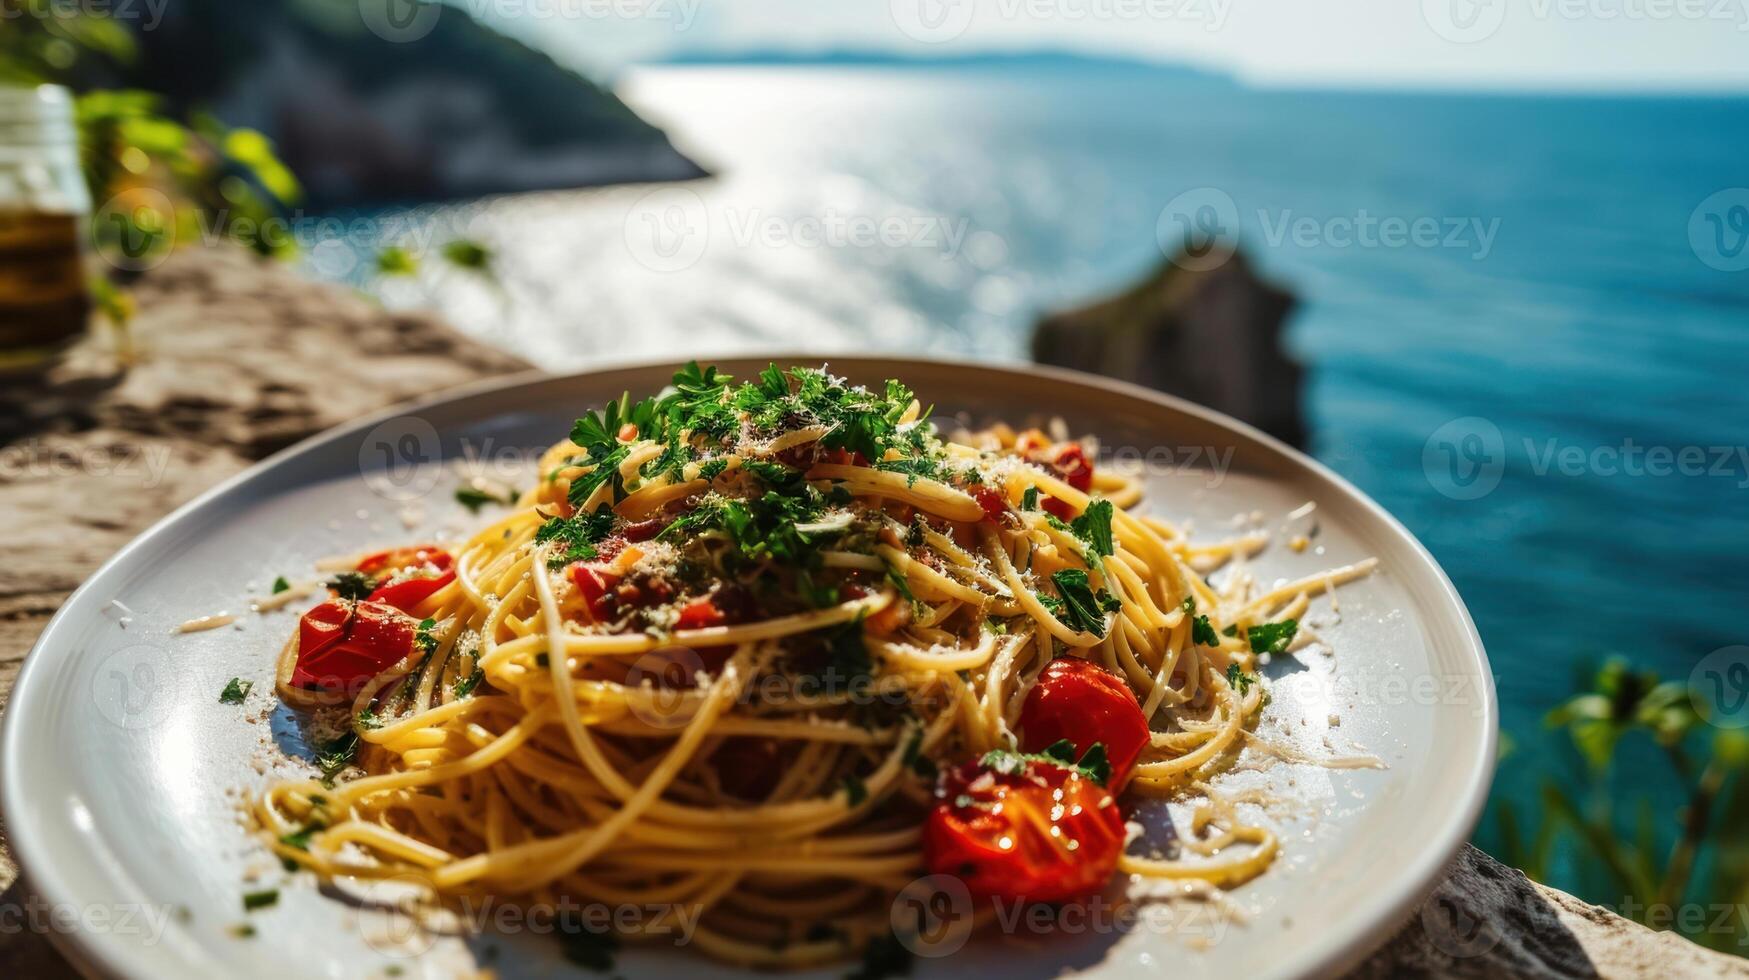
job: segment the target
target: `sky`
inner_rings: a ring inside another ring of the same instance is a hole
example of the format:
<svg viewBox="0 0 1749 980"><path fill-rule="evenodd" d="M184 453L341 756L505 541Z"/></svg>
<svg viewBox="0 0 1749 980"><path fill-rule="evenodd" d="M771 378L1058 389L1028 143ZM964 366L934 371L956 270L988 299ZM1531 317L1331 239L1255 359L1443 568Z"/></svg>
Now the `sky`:
<svg viewBox="0 0 1749 980"><path fill-rule="evenodd" d="M681 51L876 49L923 56L995 50L1048 48L1190 63L1223 70L1264 86L1364 86L1642 91L1646 90L1749 90L1749 0L445 0L600 76Z"/></svg>

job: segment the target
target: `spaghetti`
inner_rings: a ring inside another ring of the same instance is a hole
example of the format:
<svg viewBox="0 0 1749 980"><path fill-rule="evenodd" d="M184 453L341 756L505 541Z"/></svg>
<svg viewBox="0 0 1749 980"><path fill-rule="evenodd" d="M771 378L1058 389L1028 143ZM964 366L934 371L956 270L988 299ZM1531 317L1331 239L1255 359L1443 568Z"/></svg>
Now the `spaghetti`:
<svg viewBox="0 0 1749 980"><path fill-rule="evenodd" d="M256 797L252 811L276 853L323 876L412 877L439 894L693 905L704 911L692 942L714 958L755 967L794 967L838 960L887 935L892 897L927 871L965 875L972 895L1058 902L1099 891L1118 872L1236 885L1266 870L1279 848L1275 836L1204 792L1204 780L1232 764L1265 695L1258 657L1288 651L1309 598L1370 570L1361 563L1249 596L1244 575L1217 591L1204 572L1260 546L1253 540L1193 547L1173 525L1128 511L1142 496L1138 480L1095 469L1082 445L1003 427L943 439L902 384L871 393L816 370L771 368L743 385L693 363L664 395L590 414L541 460L541 483L453 552L433 545L351 559L281 654L276 687L285 704L348 717L343 756L364 771L358 778L277 782ZM1182 853L1172 859L1126 854L1120 794L1204 799Z"/></svg>

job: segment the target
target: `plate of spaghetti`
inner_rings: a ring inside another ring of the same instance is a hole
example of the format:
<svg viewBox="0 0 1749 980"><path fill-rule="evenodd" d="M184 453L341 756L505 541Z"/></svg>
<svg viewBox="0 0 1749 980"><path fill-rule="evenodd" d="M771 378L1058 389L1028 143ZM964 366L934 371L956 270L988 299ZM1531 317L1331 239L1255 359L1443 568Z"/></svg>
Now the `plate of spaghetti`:
<svg viewBox="0 0 1749 980"><path fill-rule="evenodd" d="M248 971L328 976L721 975L782 971L810 976L1148 974L1299 976L1341 970L1400 927L1473 826L1491 777L1496 719L1488 662L1460 600L1425 550L1382 510L1316 463L1241 424L1149 391L1060 371L860 358L820 363L788 357L636 367L484 385L362 421L281 453L177 512L114 558L61 609L27 662L8 711L0 789L11 837L46 900L136 913L56 937L93 973L149 977Z"/></svg>

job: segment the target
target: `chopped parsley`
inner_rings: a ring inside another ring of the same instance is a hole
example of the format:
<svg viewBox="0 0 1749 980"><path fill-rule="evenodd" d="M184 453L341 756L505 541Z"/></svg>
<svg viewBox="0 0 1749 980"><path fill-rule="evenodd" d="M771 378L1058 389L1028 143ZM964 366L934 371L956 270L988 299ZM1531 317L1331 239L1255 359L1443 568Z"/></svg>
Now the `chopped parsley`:
<svg viewBox="0 0 1749 980"><path fill-rule="evenodd" d="M1073 520L1070 525L1074 535L1086 543L1090 552L1101 557L1111 557L1115 552L1112 529L1113 505L1109 500L1099 499L1089 504L1084 513Z"/></svg>
<svg viewBox="0 0 1749 980"><path fill-rule="evenodd" d="M439 643L438 637L432 632L436 625L436 620L429 617L419 622L415 636L415 645L428 656L435 651Z"/></svg>
<svg viewBox="0 0 1749 980"><path fill-rule="evenodd" d="M340 573L326 583L326 587L334 591L339 598L353 600L365 600L375 589L375 581L372 577L358 571L349 571Z"/></svg>
<svg viewBox="0 0 1749 980"><path fill-rule="evenodd" d="M1038 486L1030 486L1023 492L1020 510L1026 511L1035 511L1039 510L1040 505L1039 501L1040 493Z"/></svg>
<svg viewBox="0 0 1749 980"><path fill-rule="evenodd" d="M253 685L253 681L243 681L239 678L232 677L219 696L220 703L235 705L243 704Z"/></svg>
<svg viewBox="0 0 1749 980"><path fill-rule="evenodd" d="M553 549L548 564L555 568L596 557L596 545L611 533L615 517L610 510L604 508L594 513L580 513L568 518L550 517L536 532L534 540L538 543L556 542L558 546Z"/></svg>
<svg viewBox="0 0 1749 980"><path fill-rule="evenodd" d="M1252 685L1258 681L1258 677L1243 672L1238 663L1231 663L1225 674L1228 684L1237 691L1241 697L1245 696Z"/></svg>
<svg viewBox="0 0 1749 980"><path fill-rule="evenodd" d="M317 747L316 764L321 773L321 780L324 786L332 787L335 777L355 761L358 747L359 739L356 731L349 731L335 739Z"/></svg>
<svg viewBox="0 0 1749 980"><path fill-rule="evenodd" d="M1280 654L1286 652L1297 632L1298 624L1296 619L1287 619L1277 623L1270 623L1249 627L1246 632L1248 642L1253 653Z"/></svg>
<svg viewBox="0 0 1749 980"><path fill-rule="evenodd" d="M1091 588L1087 572L1079 569L1065 569L1055 573L1051 578L1060 598L1060 608L1051 608L1052 614L1073 629L1103 638L1106 631L1105 612L1114 612L1121 608L1121 602L1104 589L1094 592Z"/></svg>
<svg viewBox="0 0 1749 980"><path fill-rule="evenodd" d="M454 495L457 502L468 508L469 512L477 514L484 505L491 504L513 506L519 495L513 490L507 492L505 496L499 496L473 486L465 486L457 489Z"/></svg>
<svg viewBox="0 0 1749 980"><path fill-rule="evenodd" d="M271 593L276 595L284 592L290 590L290 584L284 576L278 576L274 581L271 588Z"/></svg>
<svg viewBox="0 0 1749 980"><path fill-rule="evenodd" d="M1185 612L1192 617L1192 639L1195 644L1217 647L1221 644L1219 638L1207 615L1198 615L1195 597L1192 595L1187 597L1183 606Z"/></svg>
<svg viewBox="0 0 1749 980"><path fill-rule="evenodd" d="M1002 775L1017 775L1023 772L1028 764L1034 762L1048 763L1071 771L1102 785L1106 784L1112 774L1104 743L1094 743L1077 761L1074 743L1067 739L1062 739L1037 753L1021 753L1004 749L991 750L981 758L981 764Z"/></svg>
<svg viewBox="0 0 1749 980"><path fill-rule="evenodd" d="M457 680L454 685L454 694L457 699L469 697L484 679L483 668L476 666L470 674Z"/></svg>
<svg viewBox="0 0 1749 980"><path fill-rule="evenodd" d="M252 911L273 906L278 903L279 895L277 888L243 893L242 904L245 911Z"/></svg>

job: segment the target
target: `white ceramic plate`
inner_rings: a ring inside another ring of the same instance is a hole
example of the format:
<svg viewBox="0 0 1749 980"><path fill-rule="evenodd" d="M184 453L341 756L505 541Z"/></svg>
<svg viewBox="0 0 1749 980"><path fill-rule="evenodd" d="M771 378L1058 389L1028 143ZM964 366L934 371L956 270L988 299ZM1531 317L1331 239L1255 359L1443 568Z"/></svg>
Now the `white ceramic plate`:
<svg viewBox="0 0 1749 980"><path fill-rule="evenodd" d="M275 907L243 915L240 895L285 877L240 826L237 799L282 754L305 755L291 714L271 706L272 661L305 602L268 615L247 611L277 575L308 576L315 559L467 529L471 519L452 500L458 458L514 467L567 432L572 417L623 392L654 393L674 369L662 364L494 382L361 420L280 453L177 511L118 553L61 608L26 662L6 712L0 791L12 844L37 892L49 903L67 903L84 921L56 939L90 973L127 977L250 976L452 976L469 951L459 940L381 931L368 915L295 879ZM1460 598L1427 552L1382 509L1319 464L1235 421L1150 391L1061 371L871 358L835 358L832 369L864 384L901 377L942 414L1021 423L1059 414L1074 433L1094 433L1110 451L1150 460L1148 508L1216 538L1240 515L1260 514L1277 539L1252 565L1263 584L1374 555L1381 571L1341 590L1339 623L1320 599L1315 617L1332 652L1278 659L1263 731L1319 757L1364 750L1385 760L1388 770L1336 770L1278 762L1233 778L1270 784L1289 801L1275 816L1284 849L1274 868L1233 895L1243 921L1175 901L1115 931L1060 923L1052 934L978 938L952 957L918 959L917 975L1099 976L1270 977L1328 974L1358 961L1405 920L1472 828L1487 793L1495 755L1496 707L1488 661ZM472 942L502 976L563 975L569 968L548 937L521 934ZM681 950L622 952L615 972L628 976L733 975ZM1298 553L1285 546L1288 512L1315 502L1314 546ZM222 611L240 614L239 626L173 636L177 623ZM233 675L256 682L247 706L221 705L217 694ZM745 378L765 362L736 358L722 367ZM255 937L231 935L247 919Z"/></svg>

